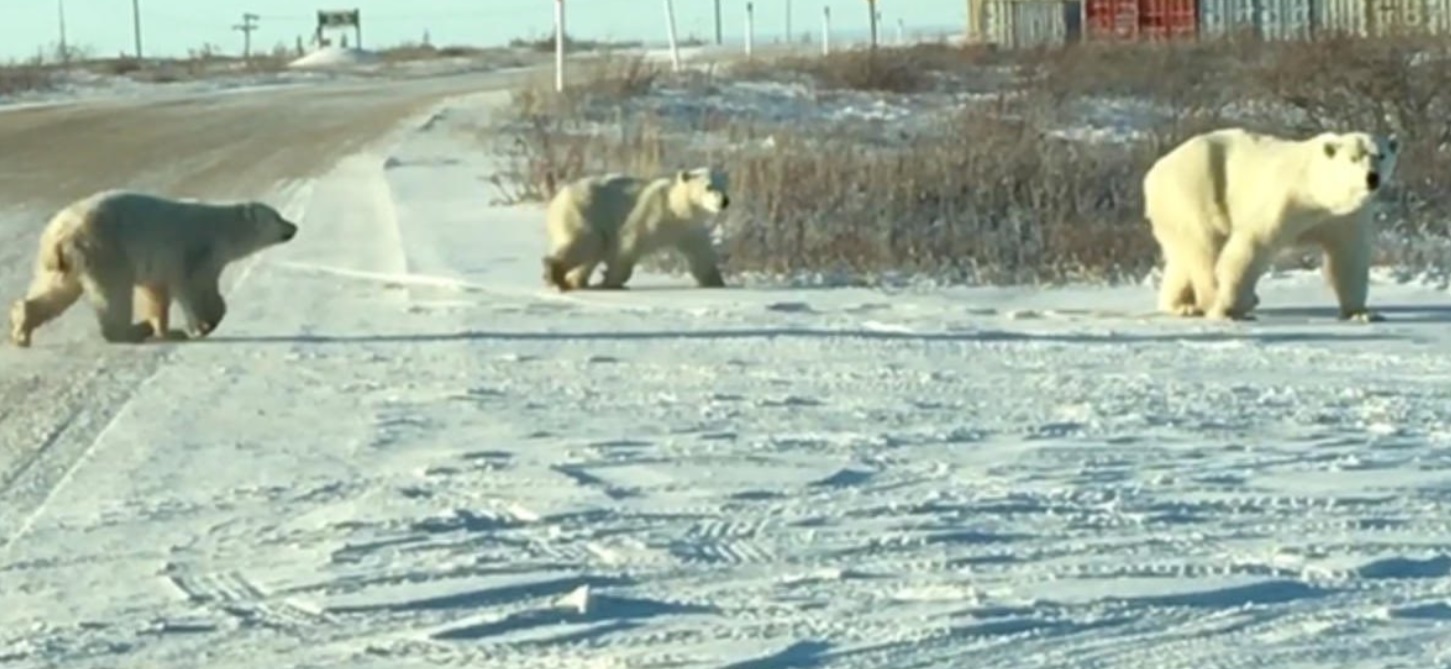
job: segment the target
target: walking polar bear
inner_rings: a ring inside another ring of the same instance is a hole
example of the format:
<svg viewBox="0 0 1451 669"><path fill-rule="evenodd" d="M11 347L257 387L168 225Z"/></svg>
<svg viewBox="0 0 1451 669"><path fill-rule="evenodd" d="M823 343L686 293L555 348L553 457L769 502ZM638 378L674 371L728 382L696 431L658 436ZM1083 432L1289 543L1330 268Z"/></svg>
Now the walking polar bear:
<svg viewBox="0 0 1451 669"><path fill-rule="evenodd" d="M263 202L213 204L112 189L77 200L55 214L42 232L31 285L25 298L15 301L11 309L11 340L18 346L29 347L34 330L63 313L85 294L97 314L104 340L114 343L138 343L154 336L167 339L205 336L217 328L227 309L218 284L223 269L230 263L265 248L291 241L298 231L297 225ZM188 332L171 330L168 317L172 298L179 303L188 321ZM140 299L144 320L133 323L133 293Z"/></svg>
<svg viewBox="0 0 1451 669"><path fill-rule="evenodd" d="M729 206L728 177L723 171L698 167L654 180L619 174L582 178L565 185L551 200L546 210L546 229L550 252L543 258L545 282L562 291L586 288L597 265L606 264L600 288L622 289L629 280L636 263L654 252L674 248L686 258L690 272L699 287L724 287L707 223Z"/></svg>
<svg viewBox="0 0 1451 669"><path fill-rule="evenodd" d="M1246 319L1257 305L1256 284L1278 251L1290 247L1319 247L1324 253L1323 271L1338 300L1341 320L1382 320L1366 306L1374 238L1372 202L1375 194L1394 178L1399 154L1398 140L1362 132L1322 133L1300 141L1229 127L1191 137L1157 161L1143 177L1144 211L1166 261L1158 304L1161 310L1181 316Z"/></svg>

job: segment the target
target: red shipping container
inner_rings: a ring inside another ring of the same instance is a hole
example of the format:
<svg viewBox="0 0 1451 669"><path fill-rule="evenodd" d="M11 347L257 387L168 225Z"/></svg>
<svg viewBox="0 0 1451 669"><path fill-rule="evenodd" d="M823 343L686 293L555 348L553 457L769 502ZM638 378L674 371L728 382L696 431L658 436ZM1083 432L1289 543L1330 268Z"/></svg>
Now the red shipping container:
<svg viewBox="0 0 1451 669"><path fill-rule="evenodd" d="M1133 40L1188 39L1196 36L1198 25L1197 0L1085 0L1084 6L1086 31L1091 39L1126 39Z"/></svg>

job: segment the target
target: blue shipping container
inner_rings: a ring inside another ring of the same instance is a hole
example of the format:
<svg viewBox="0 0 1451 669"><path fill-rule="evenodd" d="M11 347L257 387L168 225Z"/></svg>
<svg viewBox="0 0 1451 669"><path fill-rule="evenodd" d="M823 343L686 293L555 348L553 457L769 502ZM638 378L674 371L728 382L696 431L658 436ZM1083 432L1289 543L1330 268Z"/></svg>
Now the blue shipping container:
<svg viewBox="0 0 1451 669"><path fill-rule="evenodd" d="M1272 40L1301 39L1309 37L1314 25L1314 16L1312 0L1199 0L1200 30L1203 37L1222 37L1241 30L1249 30L1263 39Z"/></svg>

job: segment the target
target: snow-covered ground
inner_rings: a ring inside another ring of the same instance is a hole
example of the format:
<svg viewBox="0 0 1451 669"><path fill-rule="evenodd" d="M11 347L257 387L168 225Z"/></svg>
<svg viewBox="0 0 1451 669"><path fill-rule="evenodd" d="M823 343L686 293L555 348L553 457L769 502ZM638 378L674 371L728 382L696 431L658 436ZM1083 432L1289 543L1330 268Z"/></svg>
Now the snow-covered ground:
<svg viewBox="0 0 1451 669"><path fill-rule="evenodd" d="M475 128L497 94L455 102L319 179L279 190L302 235L229 273L230 316L211 340L169 347L155 374L120 398L115 418L93 441L56 441L0 495L0 662L9 667L719 667L1115 667L1190 668L1429 667L1451 660L1451 297L1443 287L1381 278L1371 293L1390 321L1363 326L1334 321L1331 296L1314 275L1282 275L1261 286L1262 321L1224 324L1153 318L1153 288L967 289L897 292L862 289L692 288L684 277L638 274L629 291L557 295L542 288L540 208L487 206L492 159L478 150ZM55 344L42 337L24 355L80 355L98 342Z"/></svg>

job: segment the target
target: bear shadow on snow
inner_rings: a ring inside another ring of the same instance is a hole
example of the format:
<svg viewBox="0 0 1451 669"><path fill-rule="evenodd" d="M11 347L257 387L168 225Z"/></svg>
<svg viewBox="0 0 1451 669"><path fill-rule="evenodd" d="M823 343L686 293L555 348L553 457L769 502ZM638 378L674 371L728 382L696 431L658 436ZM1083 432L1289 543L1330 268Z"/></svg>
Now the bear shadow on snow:
<svg viewBox="0 0 1451 669"><path fill-rule="evenodd" d="M1376 305L1375 310L1386 317L1385 324L1408 323L1451 323L1451 303L1438 304ZM1299 317L1332 320L1339 318L1340 310L1334 306L1311 306L1259 307L1255 312L1266 317Z"/></svg>
<svg viewBox="0 0 1451 669"><path fill-rule="evenodd" d="M358 334L273 336L213 336L199 342L224 343L333 344L382 343L416 344L467 341L548 341L578 340L617 341L643 340L808 339L848 339L943 342L1021 341L1093 345L1100 344L1253 341L1264 343L1288 343L1354 341L1401 341L1409 338L1401 334L1365 331L1354 328L1302 331L1259 331L1227 330L1219 332L1171 332L1131 334L1055 333L1035 333L1000 330L953 333L907 333L871 330L834 330L798 327L690 331L668 330L589 332L568 333L523 331L512 332L471 330L441 333L381 335Z"/></svg>

